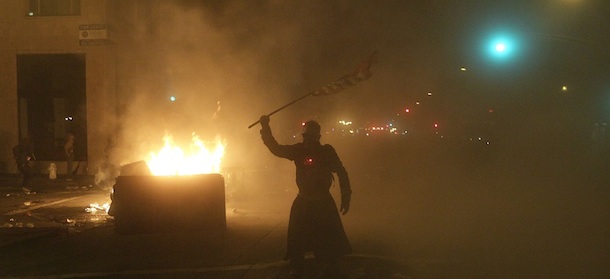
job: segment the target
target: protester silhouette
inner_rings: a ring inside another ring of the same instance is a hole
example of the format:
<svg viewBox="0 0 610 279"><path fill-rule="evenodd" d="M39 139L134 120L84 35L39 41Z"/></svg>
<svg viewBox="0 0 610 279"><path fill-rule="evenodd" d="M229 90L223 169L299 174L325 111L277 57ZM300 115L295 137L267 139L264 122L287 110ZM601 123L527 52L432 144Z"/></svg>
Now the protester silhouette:
<svg viewBox="0 0 610 279"><path fill-rule="evenodd" d="M64 148L67 164L67 180L72 180L72 178L74 174L74 161L75 157L74 152L74 141L75 137L73 133L68 133L67 135L66 142L64 146Z"/></svg>
<svg viewBox="0 0 610 279"><path fill-rule="evenodd" d="M293 161L296 167L296 180L299 192L292 205L288 227L286 260L289 260L291 278L301 278L304 272L305 254L309 251L313 251L317 263L320 268L320 278L341 278L340 270L338 265L340 257L351 253L351 248L345 232L334 200L329 191L334 179L333 173L337 174L341 191L341 199L340 212L345 215L349 210L351 198L351 188L347 172L333 147L327 144L323 146L320 142L320 125L314 121L305 122L303 133L303 142L290 145L280 145L273 136L269 125L270 119L264 115L259 118L262 128L260 132L263 142L273 155Z"/></svg>
<svg viewBox="0 0 610 279"><path fill-rule="evenodd" d="M33 174L31 163L35 158L32 146L28 138L22 138L19 142L13 149L13 155L15 159L17 167L19 171L22 175L22 189L27 190L31 181Z"/></svg>

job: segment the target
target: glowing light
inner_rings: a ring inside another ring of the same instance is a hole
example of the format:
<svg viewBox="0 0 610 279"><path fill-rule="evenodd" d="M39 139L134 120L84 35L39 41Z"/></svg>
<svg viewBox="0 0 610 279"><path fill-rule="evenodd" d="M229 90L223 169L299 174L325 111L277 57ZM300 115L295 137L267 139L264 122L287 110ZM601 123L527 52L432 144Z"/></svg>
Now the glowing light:
<svg viewBox="0 0 610 279"><path fill-rule="evenodd" d="M180 147L176 145L170 135L165 135L164 140L165 144L163 148L156 153L151 151L147 164L152 174L157 176L178 175L189 175L211 173L219 173L221 169L221 164L225 149L225 144L218 136L215 142L213 148L208 147L194 132L192 138L192 142L188 154Z"/></svg>
<svg viewBox="0 0 610 279"><path fill-rule="evenodd" d="M107 214L110 208L110 203L107 202L102 205L100 205L97 203L91 203L89 207L85 209L85 211L93 214L97 213L99 211L103 211Z"/></svg>
<svg viewBox="0 0 610 279"><path fill-rule="evenodd" d="M568 90L567 86L562 86L562 91L566 92Z"/></svg>
<svg viewBox="0 0 610 279"><path fill-rule="evenodd" d="M519 44L518 40L515 36L510 34L515 32L509 31L502 31L498 33L487 42L485 48L491 58L497 61L502 61L509 58L514 58L515 54L517 54L519 48ZM509 59L505 61L510 61Z"/></svg>
<svg viewBox="0 0 610 279"><path fill-rule="evenodd" d="M176 97L174 96L170 96L170 101L174 102L175 100L176 102Z"/></svg>
<svg viewBox="0 0 610 279"><path fill-rule="evenodd" d="M506 44L504 43L497 43L495 46L495 50L498 52L502 52L506 51Z"/></svg>
<svg viewBox="0 0 610 279"><path fill-rule="evenodd" d="M347 126L347 125L351 125L353 123L350 121L346 121L342 120L338 122L341 124Z"/></svg>

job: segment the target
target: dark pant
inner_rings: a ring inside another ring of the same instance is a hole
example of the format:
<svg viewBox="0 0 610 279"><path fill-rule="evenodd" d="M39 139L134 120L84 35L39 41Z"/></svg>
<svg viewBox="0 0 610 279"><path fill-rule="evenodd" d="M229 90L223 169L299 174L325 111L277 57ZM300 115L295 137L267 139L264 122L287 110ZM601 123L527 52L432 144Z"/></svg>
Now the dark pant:
<svg viewBox="0 0 610 279"><path fill-rule="evenodd" d="M22 187L28 187L32 178L32 170L28 163L24 163L26 164L17 164L18 169L22 175L23 180L22 183Z"/></svg>

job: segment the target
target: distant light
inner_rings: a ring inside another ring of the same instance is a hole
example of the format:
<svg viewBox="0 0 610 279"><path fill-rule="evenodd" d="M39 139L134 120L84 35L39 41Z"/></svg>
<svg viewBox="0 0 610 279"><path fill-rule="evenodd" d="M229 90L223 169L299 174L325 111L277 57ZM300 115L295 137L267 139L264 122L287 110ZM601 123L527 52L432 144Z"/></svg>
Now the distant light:
<svg viewBox="0 0 610 279"><path fill-rule="evenodd" d="M176 97L175 96L171 96L170 99L170 101L174 102L176 99Z"/></svg>
<svg viewBox="0 0 610 279"><path fill-rule="evenodd" d="M434 128L438 128L438 123L434 123L433 127L434 125Z"/></svg>
<svg viewBox="0 0 610 279"><path fill-rule="evenodd" d="M461 67L460 70L462 71L466 71L468 70L464 67Z"/></svg>
<svg viewBox="0 0 610 279"><path fill-rule="evenodd" d="M416 105L420 105L420 102L418 101L417 100Z"/></svg>
<svg viewBox="0 0 610 279"><path fill-rule="evenodd" d="M410 111L409 107L408 109L407 107L405 110L406 113L409 113Z"/></svg>
<svg viewBox="0 0 610 279"><path fill-rule="evenodd" d="M34 12L30 11L29 13L28 11L28 16L34 16Z"/></svg>
<svg viewBox="0 0 610 279"><path fill-rule="evenodd" d="M498 62L502 61L507 62L513 61L519 50L519 42L517 38L509 31L496 31L496 34L485 43L485 50L490 58Z"/></svg>
<svg viewBox="0 0 610 279"><path fill-rule="evenodd" d="M493 113L495 111L492 109L488 109L489 114L490 113Z"/></svg>
<svg viewBox="0 0 610 279"><path fill-rule="evenodd" d="M495 50L498 52L502 52L506 51L506 44L504 43L497 43L495 46Z"/></svg>
<svg viewBox="0 0 610 279"><path fill-rule="evenodd" d="M65 116L65 121L73 121L73 117L71 116L67 116L66 118Z"/></svg>
<svg viewBox="0 0 610 279"><path fill-rule="evenodd" d="M432 92L428 92L427 94L428 96L432 96Z"/></svg>
<svg viewBox="0 0 610 279"><path fill-rule="evenodd" d="M569 91L568 90L567 86L563 85L565 86L562 86L562 91L567 92L565 91Z"/></svg>

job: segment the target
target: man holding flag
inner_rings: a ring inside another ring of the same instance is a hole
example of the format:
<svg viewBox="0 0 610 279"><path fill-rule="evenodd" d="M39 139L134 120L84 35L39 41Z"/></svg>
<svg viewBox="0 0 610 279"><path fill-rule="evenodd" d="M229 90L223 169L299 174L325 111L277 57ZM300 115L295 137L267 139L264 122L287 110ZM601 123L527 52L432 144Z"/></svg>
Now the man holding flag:
<svg viewBox="0 0 610 279"><path fill-rule="evenodd" d="M338 261L340 257L351 253L351 247L346 235L334 200L329 191L334 179L333 173L337 174L341 191L341 199L340 212L345 215L349 210L351 198L351 188L347 172L333 147L327 144L323 146L320 142L320 125L314 121L305 122L303 134L303 142L291 145L280 145L273 136L269 125L270 119L268 115L262 115L259 120L262 127L260 132L263 142L274 155L293 161L296 167L296 180L299 192L292 205L288 228L286 260L290 261L289 277L294 278L302 278L304 270L304 259L306 251L313 251L317 262L321 268L320 278L342 278L338 265Z"/></svg>

